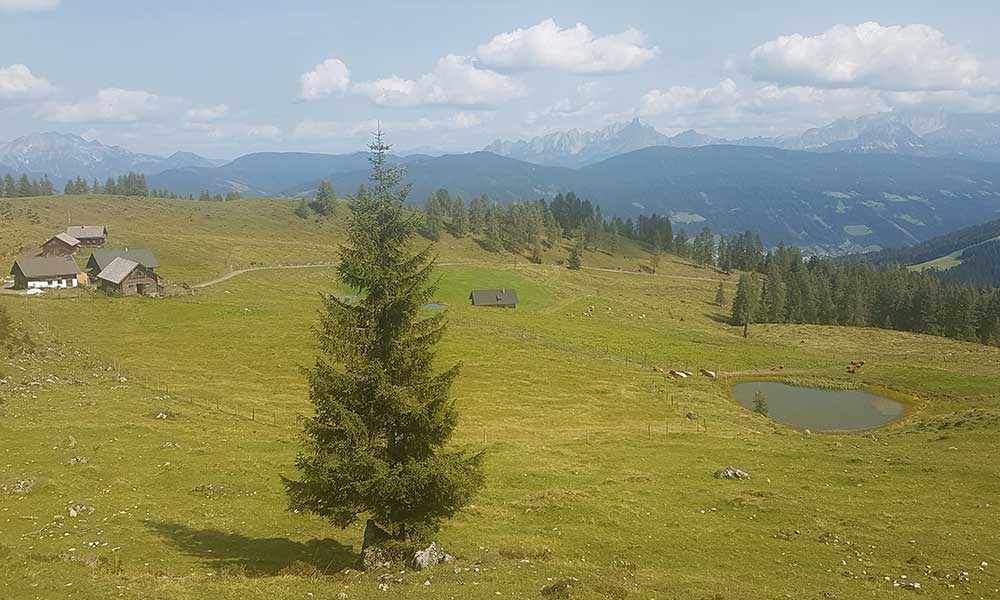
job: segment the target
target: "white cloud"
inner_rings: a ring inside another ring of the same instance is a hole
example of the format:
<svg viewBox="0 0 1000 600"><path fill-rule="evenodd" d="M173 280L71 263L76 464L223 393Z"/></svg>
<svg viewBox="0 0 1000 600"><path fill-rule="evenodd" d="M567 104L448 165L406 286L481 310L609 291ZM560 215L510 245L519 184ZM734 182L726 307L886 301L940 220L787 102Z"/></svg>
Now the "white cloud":
<svg viewBox="0 0 1000 600"><path fill-rule="evenodd" d="M229 140L238 139L261 140L275 140L281 137L283 132L279 127L269 124L258 124L237 122L225 123L216 123L192 121L188 121L183 124L183 128L188 131L198 132L213 140Z"/></svg>
<svg viewBox="0 0 1000 600"><path fill-rule="evenodd" d="M219 120L229 115L229 108L227 104L219 104L214 106L199 107L195 107L187 111L185 116L187 120L194 122L209 122Z"/></svg>
<svg viewBox="0 0 1000 600"><path fill-rule="evenodd" d="M301 96L304 100L311 101L316 100L322 97L347 90L350 84L351 78L350 71L344 62L335 58L330 58L315 66L313 70L303 74L301 78Z"/></svg>
<svg viewBox="0 0 1000 600"><path fill-rule="evenodd" d="M470 57L449 54L439 60L433 71L414 80L401 78L397 76L356 84L353 89L381 106L406 107L432 105L447 105L474 108L486 108L495 107L505 100L525 95L526 89L520 81L491 70L478 68Z"/></svg>
<svg viewBox="0 0 1000 600"><path fill-rule="evenodd" d="M157 118L174 109L178 103L178 99L159 96L148 92L113 88L104 88L99 90L94 97L85 99L75 103L50 103L45 105L36 113L36 117L49 121L64 123L128 123Z"/></svg>
<svg viewBox="0 0 1000 600"><path fill-rule="evenodd" d="M884 26L875 22L867 22L856 26L838 25L821 34L809 37L798 34L783 36L760 45L751 52L748 66L753 79L781 84L834 88L867 88L890 91L979 90L996 87L996 83L984 75L982 66L976 57L961 48L946 41L942 32L925 25Z"/></svg>
<svg viewBox="0 0 1000 600"><path fill-rule="evenodd" d="M293 137L305 140L348 138L366 136L379 129L389 134L425 131L456 131L480 127L489 120L489 115L481 112L460 111L440 118L423 117L415 120L397 120L391 121L371 119L359 121L333 121L306 119L297 124L293 131Z"/></svg>
<svg viewBox="0 0 1000 600"><path fill-rule="evenodd" d="M551 19L547 19L534 26L524 29L520 28L496 35L493 39L477 48L477 55L485 66L503 70L552 69L579 74L606 74L634 70L659 54L658 48L645 46L645 36L638 30L630 28L618 33L597 37L587 25L578 22L573 28L562 29Z"/></svg>
<svg viewBox="0 0 1000 600"><path fill-rule="evenodd" d="M12 104L22 101L46 96L52 92L54 88L48 81L43 78L35 76L28 67L22 64L15 64L10 66L0 68L0 104Z"/></svg>
<svg viewBox="0 0 1000 600"><path fill-rule="evenodd" d="M861 89L844 89L834 90L803 86L787 86L767 85L741 89L733 79L725 79L713 86L702 88L679 86L651 90L642 97L635 115L653 119L657 126L677 130L693 128L723 136L744 135L750 132L769 135L794 132L807 128L821 126L841 117L853 118L866 114L890 110L895 106L883 92Z"/></svg>
<svg viewBox="0 0 1000 600"><path fill-rule="evenodd" d="M0 0L0 14L20 14L49 11L58 8L61 4L61 0Z"/></svg>

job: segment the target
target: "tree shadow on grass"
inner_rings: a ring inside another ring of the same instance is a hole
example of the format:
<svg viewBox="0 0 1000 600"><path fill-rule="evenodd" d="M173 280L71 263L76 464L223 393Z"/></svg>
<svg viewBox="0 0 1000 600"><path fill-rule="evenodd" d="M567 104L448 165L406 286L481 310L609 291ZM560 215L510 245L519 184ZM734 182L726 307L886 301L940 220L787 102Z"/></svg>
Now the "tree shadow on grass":
<svg viewBox="0 0 1000 600"><path fill-rule="evenodd" d="M731 315L726 314L718 312L710 312L705 314L705 316L718 323L723 324L730 324L731 319Z"/></svg>
<svg viewBox="0 0 1000 600"><path fill-rule="evenodd" d="M245 571L248 576L271 576L279 574L283 569L296 562L311 565L324 574L331 574L353 566L358 558L351 547L332 539L315 539L304 542L298 542L284 538L252 538L239 534L210 529L196 529L183 524L157 521L146 525L183 553L203 559L209 568L218 569L237 568Z"/></svg>

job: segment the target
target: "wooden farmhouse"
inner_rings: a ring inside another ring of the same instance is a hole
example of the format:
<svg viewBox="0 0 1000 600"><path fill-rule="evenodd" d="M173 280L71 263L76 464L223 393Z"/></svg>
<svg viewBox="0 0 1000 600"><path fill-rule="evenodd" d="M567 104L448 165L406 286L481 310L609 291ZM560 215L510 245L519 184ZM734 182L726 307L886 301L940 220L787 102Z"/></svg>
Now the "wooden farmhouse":
<svg viewBox="0 0 1000 600"><path fill-rule="evenodd" d="M41 245L41 256L71 256L77 252L81 244L79 240L65 233L59 233Z"/></svg>
<svg viewBox="0 0 1000 600"><path fill-rule="evenodd" d="M69 226L65 232L68 235L79 240L81 247L99 247L105 244L107 236L107 230L106 226Z"/></svg>
<svg viewBox="0 0 1000 600"><path fill-rule="evenodd" d="M91 279L96 282L100 273L106 269L116 258L124 258L140 264L151 272L155 273L155 271L160 265L159 261L151 250L142 248L127 249L100 251L95 251L88 260L86 267Z"/></svg>
<svg viewBox="0 0 1000 600"><path fill-rule="evenodd" d="M163 289L159 284L158 276L152 269L128 258L116 257L96 276L95 281L101 290L113 294L127 296L152 296L161 294Z"/></svg>
<svg viewBox="0 0 1000 600"><path fill-rule="evenodd" d="M10 272L14 279L14 289L59 288L74 288L78 286L82 274L74 259L70 256L25 256L17 259L14 263Z"/></svg>
<svg viewBox="0 0 1000 600"><path fill-rule="evenodd" d="M471 292L469 298L474 306L502 307L503 308L516 308L518 301L516 290L509 288L495 289L475 290Z"/></svg>

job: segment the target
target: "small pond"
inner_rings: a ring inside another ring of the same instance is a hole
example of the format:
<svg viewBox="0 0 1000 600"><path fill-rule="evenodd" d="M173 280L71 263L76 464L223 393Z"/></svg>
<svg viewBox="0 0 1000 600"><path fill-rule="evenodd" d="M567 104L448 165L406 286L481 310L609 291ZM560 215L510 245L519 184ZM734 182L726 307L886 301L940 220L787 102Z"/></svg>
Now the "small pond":
<svg viewBox="0 0 1000 600"><path fill-rule="evenodd" d="M766 397L767 417L791 427L821 431L858 431L880 427L901 418L905 411L905 406L899 402L864 390L835 390L796 386L773 381L739 382L733 387L732 396L744 407L753 410L755 394L759 391Z"/></svg>

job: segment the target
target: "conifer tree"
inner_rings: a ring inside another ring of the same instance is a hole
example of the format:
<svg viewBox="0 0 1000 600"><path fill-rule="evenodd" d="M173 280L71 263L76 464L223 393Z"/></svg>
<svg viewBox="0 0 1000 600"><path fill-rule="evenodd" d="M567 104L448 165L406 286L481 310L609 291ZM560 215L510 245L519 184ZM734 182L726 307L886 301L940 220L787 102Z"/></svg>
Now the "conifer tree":
<svg viewBox="0 0 1000 600"><path fill-rule="evenodd" d="M758 390L754 393L753 402L753 411L759 414L766 416L768 413L768 405L766 396L762 390Z"/></svg>
<svg viewBox="0 0 1000 600"><path fill-rule="evenodd" d="M745 273L741 275L733 303L731 321L732 325L741 325L745 328L743 332L744 337L748 337L750 324L754 321L759 310L758 308L759 296L756 284L753 278L748 274Z"/></svg>
<svg viewBox="0 0 1000 600"><path fill-rule="evenodd" d="M725 302L725 295L724 284L720 281L719 285L716 292L715 299L715 304L718 306L724 306Z"/></svg>
<svg viewBox="0 0 1000 600"><path fill-rule="evenodd" d="M449 390L459 371L459 364L439 373L434 371L435 346L445 331L445 312L424 316L420 307L434 297L433 262L428 249L412 251L418 224L404 206L409 187L400 185L401 171L386 164L388 148L379 132L371 146L371 186L352 201L347 244L342 249L338 275L341 282L361 294L355 303L332 295L325 297L319 332L320 355L308 374L310 398L316 413L304 420L304 446L296 461L300 478L284 480L291 508L323 516L339 527L346 527L367 515L399 541L423 541L431 537L441 523L466 505L483 483L482 456L445 448L458 419Z"/></svg>
<svg viewBox="0 0 1000 600"><path fill-rule="evenodd" d="M567 261L567 268L574 270L580 270L582 267L583 241L578 239L576 240L571 248Z"/></svg>
<svg viewBox="0 0 1000 600"><path fill-rule="evenodd" d="M470 226L469 221L469 215L464 202L460 195L453 200L452 221L452 230L455 236L460 238L468 235Z"/></svg>

